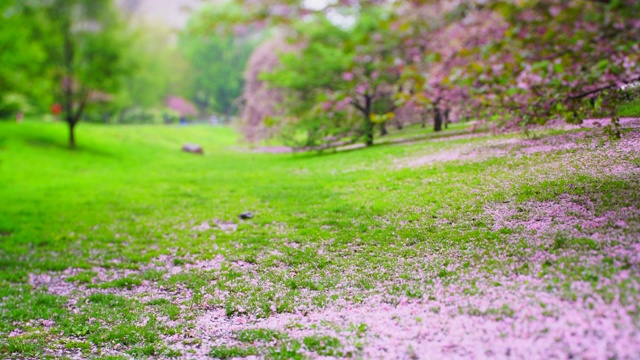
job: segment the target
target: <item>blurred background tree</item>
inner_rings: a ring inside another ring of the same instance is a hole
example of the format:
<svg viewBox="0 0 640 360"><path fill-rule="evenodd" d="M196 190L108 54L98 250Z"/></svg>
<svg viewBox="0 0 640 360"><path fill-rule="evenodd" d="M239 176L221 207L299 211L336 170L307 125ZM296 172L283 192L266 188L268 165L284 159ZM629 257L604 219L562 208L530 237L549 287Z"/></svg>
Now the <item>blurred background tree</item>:
<svg viewBox="0 0 640 360"><path fill-rule="evenodd" d="M225 121L229 121L232 115L236 114L238 109L237 100L241 95L244 85L243 75L250 55L261 39L261 34L252 32L240 35L236 35L218 30L211 31L207 18L218 16L218 14L233 12L233 5L208 6L202 9L192 17L187 27L180 35L179 48L189 64L191 80L188 91L189 97L198 107L201 114L214 113L224 116Z"/></svg>
<svg viewBox="0 0 640 360"><path fill-rule="evenodd" d="M385 122L391 118L396 107L394 99L400 79L400 68L396 60L399 55L399 38L389 31L392 20L388 10L377 8L361 9L353 24L336 24L321 15L296 26L298 37L291 40L306 44L301 51L281 55L281 66L262 77L271 85L285 90L284 117L297 120L289 122L287 129L294 134L288 134L288 139L296 139L295 133L306 132L303 143L293 145L300 147L319 148L326 142L347 138L349 143L361 140L368 146L373 145L375 125L379 126L381 135L386 135Z"/></svg>
<svg viewBox="0 0 640 360"><path fill-rule="evenodd" d="M106 120L113 123L126 124L144 123L149 124L162 124L169 117L173 123L180 117L166 105L167 97L173 94L180 95L186 94L188 90L188 85L191 80L189 76L189 65L170 39L175 35L173 30L159 23L150 23L140 22L131 24L128 29L129 47L123 54L123 60L130 71L123 79L122 86L119 92L115 95L114 100L108 107L109 115ZM94 113L92 118L103 123L103 119L99 113Z"/></svg>
<svg viewBox="0 0 640 360"><path fill-rule="evenodd" d="M32 107L42 112L54 101L61 105L63 118L69 128L69 145L75 147L75 127L80 120L88 104L92 102L107 102L118 89L122 78L129 72L122 60L122 55L127 46L122 33L123 28L118 11L109 0L55 0L51 1L15 1L3 2L4 12L9 21L2 21L2 50L0 79L3 83L0 97L5 112L24 112ZM27 100L9 102L8 99L23 99Z"/></svg>
<svg viewBox="0 0 640 360"><path fill-rule="evenodd" d="M0 14L4 15L0 24L0 118L6 118L14 115L20 111L39 112L46 111L43 104L51 101L52 97L50 90L51 82L47 77L50 71L47 64L47 53L42 40L45 28L44 24L45 18L33 8L22 2L12 1L1 1L0 6Z"/></svg>
<svg viewBox="0 0 640 360"><path fill-rule="evenodd" d="M39 4L46 18L47 35L42 39L48 55L47 64L53 69L50 73L53 77L56 99L62 106L64 119L69 127L69 145L75 147L75 129L89 103L109 102L121 85L123 77L130 71L123 60L123 54L127 46L123 32L124 27L117 10L109 0L57 0Z"/></svg>
<svg viewBox="0 0 640 360"><path fill-rule="evenodd" d="M172 27L161 20L135 16L140 2L125 2L121 4L111 0L54 0L50 1L32 0L27 1L7 0L0 3L0 14L4 16L0 29L0 119L8 119L22 113L39 117L58 107L62 110L61 117L69 126L69 145L75 146L75 128L81 120L103 123L142 123L157 124L178 122L179 118L204 119L214 114L227 119L237 113L237 101L243 89L243 75L249 55L260 40L260 35L250 34L239 36L204 31L202 18L213 12L227 10L213 6L195 10L187 28ZM188 108L192 102L199 106L199 115L171 108L176 99Z"/></svg>

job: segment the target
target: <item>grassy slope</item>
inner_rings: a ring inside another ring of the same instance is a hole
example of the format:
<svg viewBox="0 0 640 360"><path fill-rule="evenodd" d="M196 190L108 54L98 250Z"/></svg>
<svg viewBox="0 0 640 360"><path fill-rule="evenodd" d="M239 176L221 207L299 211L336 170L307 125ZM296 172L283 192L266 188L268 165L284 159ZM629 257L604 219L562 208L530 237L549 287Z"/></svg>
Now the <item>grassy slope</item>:
<svg viewBox="0 0 640 360"><path fill-rule="evenodd" d="M82 125L78 132L80 148L74 152L64 147L65 129L61 124L33 123L0 125L0 283L0 334L7 334L19 327L27 333L0 343L0 353L9 356L41 356L55 346L91 354L114 352L135 355L179 355L159 337L177 332L198 314L197 309L177 317L175 305L170 302L147 303L132 298L105 294L80 295L85 305L77 315L69 311L64 296L49 295L27 286L28 274L76 268L88 269L83 275L91 282L93 265L108 269L136 269L162 254L172 254L176 265L222 254L228 263L248 263L253 268L251 275L226 264L217 272L192 272L162 277L147 270L103 287L136 287L144 278L166 288L189 289L194 295L182 304L220 306L230 315L244 311L261 316L327 306L341 300L357 302L372 293L384 293L392 303L398 297L421 298L426 295L424 284L440 277L451 283L464 272L489 273L511 269L510 265L492 261L492 250L509 232L492 230L482 210L488 202L542 200L564 193L594 194L605 191L611 207L640 203L636 183L610 178L595 178L581 173L544 177L559 170L541 169L536 177L515 175L554 159L554 155L508 159L494 158L479 162L443 162L417 168L397 169L393 160L451 148L466 140L381 146L370 149L323 155L270 155L229 151L237 139L230 129L205 127L106 127ZM197 232L192 226L215 219L240 223L236 232ZM166 326L157 320L138 325L150 305L159 315L180 318L180 326ZM449 264L448 255L427 263L420 259L430 253L454 254L460 265L454 273L442 272ZM207 156L195 156L178 151L183 141L203 144ZM259 351L254 348L216 348L211 354L222 357ZM582 277L585 269L562 266L567 275L559 281L569 283ZM251 222L238 222L236 216L247 209L257 214ZM42 318L56 321L51 329L38 323ZM594 268L595 272L617 272L613 264L607 268ZM413 279L417 267L427 276ZM528 249L513 249L515 259ZM90 318L105 320L101 323L91 322Z"/></svg>

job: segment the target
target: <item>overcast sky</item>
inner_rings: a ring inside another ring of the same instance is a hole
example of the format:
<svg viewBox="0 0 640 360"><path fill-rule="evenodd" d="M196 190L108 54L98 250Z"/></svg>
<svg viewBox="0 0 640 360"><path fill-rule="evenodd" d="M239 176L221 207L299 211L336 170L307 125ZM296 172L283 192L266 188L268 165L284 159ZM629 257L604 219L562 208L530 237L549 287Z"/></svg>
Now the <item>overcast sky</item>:
<svg viewBox="0 0 640 360"><path fill-rule="evenodd" d="M211 0L207 1L197 0L118 0L118 5L126 11L132 11L135 18L144 19L149 21L161 23L173 28L179 29L183 28L186 24L190 15L190 10L196 10L205 2L211 4L220 3L224 0Z"/></svg>
<svg viewBox="0 0 640 360"><path fill-rule="evenodd" d="M185 26L190 16L190 12L196 10L204 4L222 4L227 0L116 0L120 7L126 11L131 12L137 18L160 23L167 25L172 28L181 29ZM329 4L335 2L335 0L304 0L303 2L306 7L317 10L324 8ZM331 20L340 23L348 21L337 14L329 14Z"/></svg>

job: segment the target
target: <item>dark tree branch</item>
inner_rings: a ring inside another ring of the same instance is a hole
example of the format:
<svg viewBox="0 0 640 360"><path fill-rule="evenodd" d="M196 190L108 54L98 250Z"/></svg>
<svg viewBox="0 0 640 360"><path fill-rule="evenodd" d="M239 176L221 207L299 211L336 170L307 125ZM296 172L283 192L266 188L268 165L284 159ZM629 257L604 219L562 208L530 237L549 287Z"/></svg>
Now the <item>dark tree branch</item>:
<svg viewBox="0 0 640 360"><path fill-rule="evenodd" d="M364 106L356 101L357 100L352 100L351 104L357 109L364 114L365 112L366 114L366 110Z"/></svg>
<svg viewBox="0 0 640 360"><path fill-rule="evenodd" d="M587 92L576 95L570 96L566 99L571 100L578 100L598 93L607 90L618 87L618 84L608 84L610 85L603 86ZM624 84L630 84L635 82L640 81L640 75L639 77L633 78L629 80L623 81Z"/></svg>

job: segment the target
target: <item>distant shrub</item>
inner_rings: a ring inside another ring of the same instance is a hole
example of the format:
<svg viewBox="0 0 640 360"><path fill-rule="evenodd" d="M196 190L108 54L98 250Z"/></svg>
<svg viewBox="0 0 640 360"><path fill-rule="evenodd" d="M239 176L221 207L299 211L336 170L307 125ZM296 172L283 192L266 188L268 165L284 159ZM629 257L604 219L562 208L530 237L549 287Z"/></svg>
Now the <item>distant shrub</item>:
<svg viewBox="0 0 640 360"><path fill-rule="evenodd" d="M129 110L125 110L118 112L101 111L98 109L86 112L83 117L84 121L92 123L121 124L154 124L158 125L163 124L174 124L178 123L180 119L180 115L172 109L163 108L155 109L148 109L136 108Z"/></svg>

